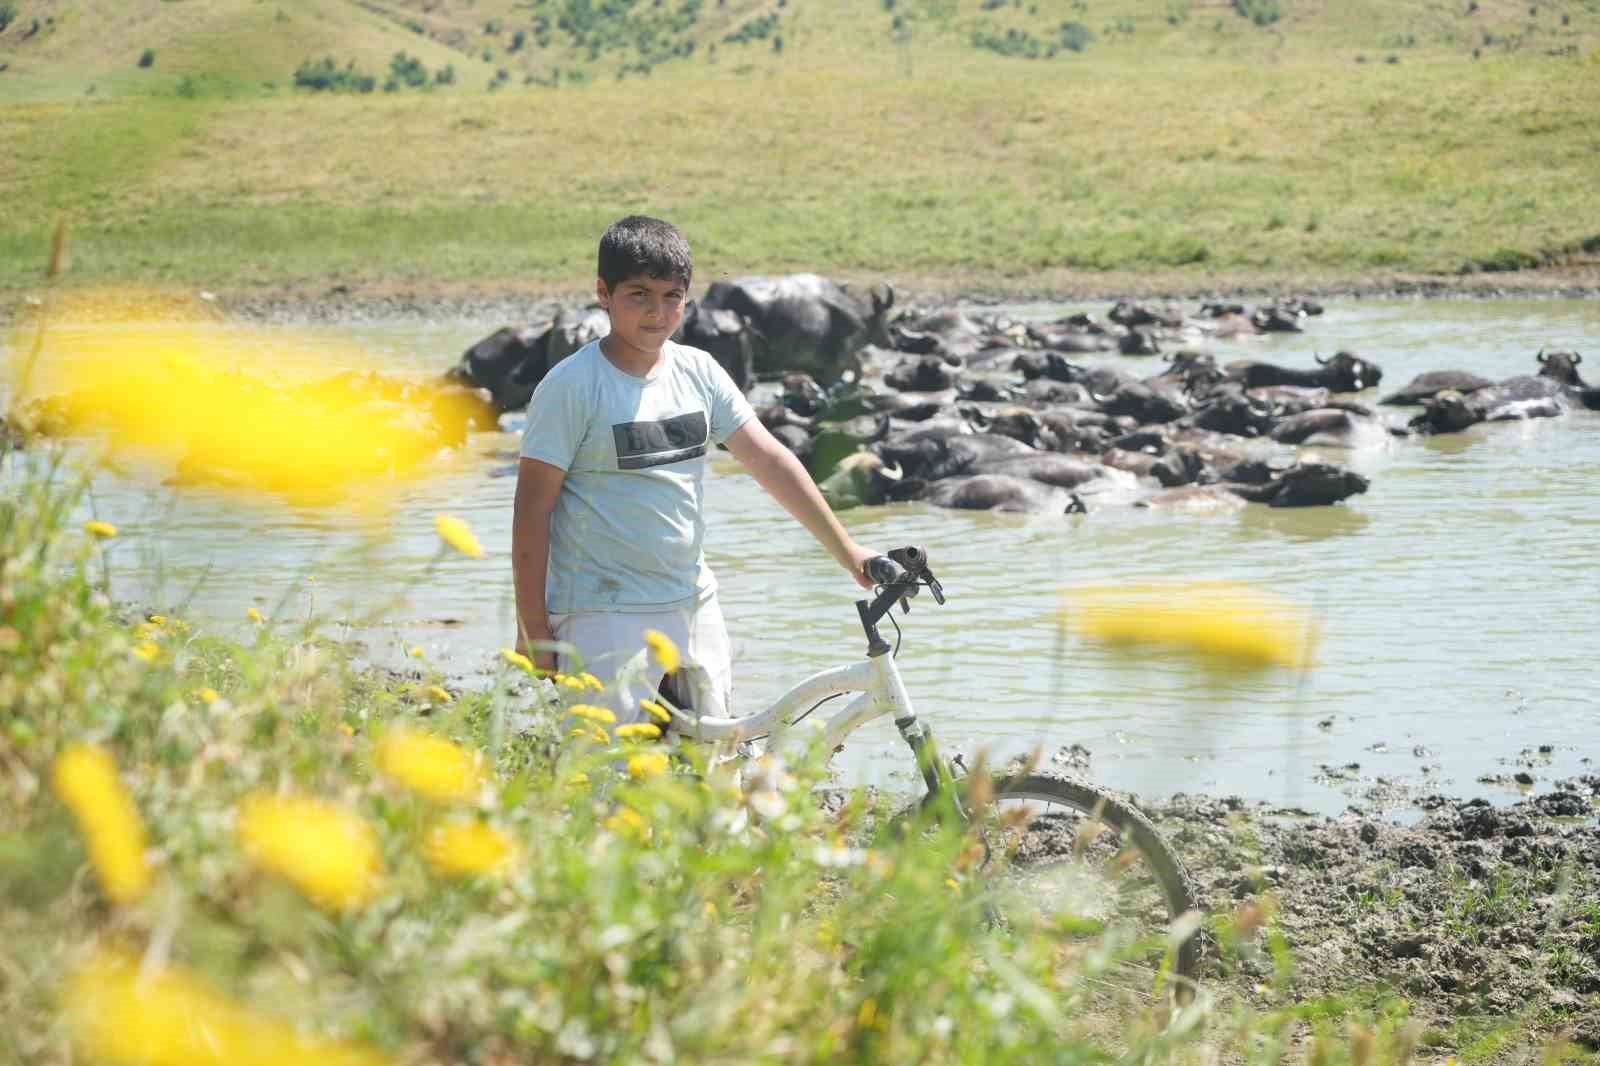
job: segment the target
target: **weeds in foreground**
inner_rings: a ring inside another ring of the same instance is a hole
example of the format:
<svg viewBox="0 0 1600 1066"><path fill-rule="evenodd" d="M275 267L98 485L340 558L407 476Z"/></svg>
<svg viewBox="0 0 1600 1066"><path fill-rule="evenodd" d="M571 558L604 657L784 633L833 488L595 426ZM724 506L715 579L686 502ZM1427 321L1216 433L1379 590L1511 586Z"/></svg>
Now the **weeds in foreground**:
<svg viewBox="0 0 1600 1066"><path fill-rule="evenodd" d="M419 1063L537 1061L1015 1062L1205 1060L1216 1047L1195 1042L1205 1023L1249 1063L1286 1061L1308 1031L1315 1063L1406 1062L1416 1041L1402 1013L1350 1012L1324 1001L1218 1015L1206 1001L1175 1014L1153 998L1107 1001L1103 977L1118 955L1064 916L996 929L961 832L897 833L865 792L830 810L812 796L824 770L821 758L737 767L667 748L650 728L615 728L584 677L536 678L514 652L486 691L451 691L442 676L401 682L360 669L344 646L311 633L258 628L249 647L213 637L181 618L119 616L99 582L112 524L88 531L68 525L74 490L49 480L13 478L0 509L0 951L0 1061ZM1288 987L1293 963L1266 907L1213 924L1228 951L1265 940L1275 987ZM470 531L443 523L441 537L470 555ZM571 728L593 741L585 752L559 744Z"/></svg>

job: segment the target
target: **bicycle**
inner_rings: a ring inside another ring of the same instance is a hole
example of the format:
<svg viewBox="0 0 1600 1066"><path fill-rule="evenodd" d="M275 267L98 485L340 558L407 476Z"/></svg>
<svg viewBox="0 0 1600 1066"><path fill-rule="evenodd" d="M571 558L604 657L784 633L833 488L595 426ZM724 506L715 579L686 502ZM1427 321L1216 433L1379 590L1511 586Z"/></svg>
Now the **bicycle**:
<svg viewBox="0 0 1600 1066"><path fill-rule="evenodd" d="M670 729L682 740L735 745L795 726L828 700L853 692L859 694L820 724L823 743L836 752L850 732L888 714L911 751L927 790L921 809L938 809L942 804L975 825L986 850L982 868L1008 905L996 908L998 921L1029 900L1045 912L1070 909L1096 932L1114 932L1122 943L1143 946L1124 969L1131 978L1126 987L1152 994L1165 987L1179 1004L1188 1003L1195 991L1200 949L1195 891L1183 865L1145 815L1130 804L1086 782L1028 767L995 772L986 789L966 782L962 766L941 756L929 727L917 716L897 665L899 627L891 612L927 588L939 605L946 599L922 549L909 545L868 561L867 572L876 585L874 598L855 601L867 642L865 662L822 670L801 681L760 714L738 718L710 717L679 710ZM879 634L878 623L887 617L896 626L897 640L893 647ZM1019 815L1008 805L1023 804Z"/></svg>

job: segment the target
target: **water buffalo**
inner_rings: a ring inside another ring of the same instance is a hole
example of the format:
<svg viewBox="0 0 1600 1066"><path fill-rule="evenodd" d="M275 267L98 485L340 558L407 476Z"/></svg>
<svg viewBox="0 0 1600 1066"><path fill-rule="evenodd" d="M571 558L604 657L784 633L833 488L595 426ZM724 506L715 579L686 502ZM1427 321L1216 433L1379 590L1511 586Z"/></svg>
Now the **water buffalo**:
<svg viewBox="0 0 1600 1066"><path fill-rule="evenodd" d="M1132 417L1140 423L1171 422L1183 417L1189 410L1181 400L1170 393L1138 381L1121 382L1115 389L1107 394L1094 392L1093 397L1100 410L1109 415Z"/></svg>
<svg viewBox="0 0 1600 1066"><path fill-rule="evenodd" d="M548 323L537 326L516 328L503 327L469 347L455 366L444 375L446 381L465 386L486 388L496 409L502 412L526 407L535 387L548 370L544 344Z"/></svg>
<svg viewBox="0 0 1600 1066"><path fill-rule="evenodd" d="M609 318L598 305L584 308L563 310L549 324L519 328L504 327L468 348L459 361L445 376L447 381L487 389L496 407L502 412L524 408L536 387L554 365L584 345L609 333Z"/></svg>
<svg viewBox="0 0 1600 1066"><path fill-rule="evenodd" d="M884 383L895 390L929 392L952 388L960 375L960 365L937 355L925 355L904 360L884 374Z"/></svg>
<svg viewBox="0 0 1600 1066"><path fill-rule="evenodd" d="M1275 423L1275 406L1243 392L1220 391L1208 398L1188 416L1182 420L1183 424L1214 432L1243 437L1258 437L1271 432Z"/></svg>
<svg viewBox="0 0 1600 1066"><path fill-rule="evenodd" d="M1380 447L1389 445L1389 432L1371 410L1356 404L1331 404L1326 407L1310 410L1284 418L1271 430L1271 438L1279 443L1299 445L1353 448Z"/></svg>
<svg viewBox="0 0 1600 1066"><path fill-rule="evenodd" d="M1266 480L1254 484L1232 481L1222 483L1231 491L1245 499L1275 507L1297 507L1329 505L1366 491L1370 483L1364 476L1333 465L1315 462L1302 462L1282 470L1272 470Z"/></svg>
<svg viewBox="0 0 1600 1066"><path fill-rule="evenodd" d="M1465 395L1493 384L1491 380L1465 371L1444 370L1426 372L1418 375L1399 390L1379 400L1380 405L1418 405L1447 389Z"/></svg>
<svg viewBox="0 0 1600 1066"><path fill-rule="evenodd" d="M737 387L747 392L754 381L754 355L759 339L750 323L734 311L705 308L696 301L691 301L672 340L707 351L727 371Z"/></svg>
<svg viewBox="0 0 1600 1066"><path fill-rule="evenodd" d="M1181 350L1164 356L1169 366L1159 374L1145 379L1146 383L1166 388L1178 387L1193 397L1204 397L1216 386L1225 380L1225 376L1211 353Z"/></svg>
<svg viewBox="0 0 1600 1066"><path fill-rule="evenodd" d="M1132 328L1118 338L1117 347L1120 354L1143 356L1160 354L1162 350L1156 332L1147 328Z"/></svg>
<svg viewBox="0 0 1600 1066"><path fill-rule="evenodd" d="M808 372L826 386L848 374L860 374L859 351L868 343L887 347L893 343L886 322L895 294L888 284L869 293L869 301L861 301L834 282L812 273L773 277L750 277L712 283L700 303L704 309L733 311L743 316L755 331L754 366L758 376L792 370Z"/></svg>
<svg viewBox="0 0 1600 1066"><path fill-rule="evenodd" d="M959 432L953 429L947 430L899 433L874 445L873 449L886 463L899 469L909 478L934 481L967 473L981 462L1002 457L1033 454L1036 450L1018 440L996 434Z"/></svg>
<svg viewBox="0 0 1600 1066"><path fill-rule="evenodd" d="M935 313L897 322L889 328L894 349L908 354L941 356L958 362L968 358L984 347L988 339L979 324L958 311L951 310Z"/></svg>
<svg viewBox="0 0 1600 1066"><path fill-rule="evenodd" d="M1224 368L1230 379L1242 382L1248 388L1285 385L1327 388L1335 392L1356 392L1379 383L1382 377L1381 368L1346 351L1341 351L1329 359L1316 356L1317 370L1304 370L1255 361L1241 361L1229 364Z"/></svg>
<svg viewBox="0 0 1600 1066"><path fill-rule="evenodd" d="M1586 389L1590 387L1578 372L1577 367L1582 361L1582 356L1575 351L1558 351L1546 353L1541 349L1536 358L1540 365L1539 376L1553 379L1566 386L1576 389Z"/></svg>
<svg viewBox="0 0 1600 1066"><path fill-rule="evenodd" d="M1424 434L1459 432L1479 422L1506 421L1559 416L1568 409L1566 389L1552 378L1520 375L1465 395L1453 390L1442 391L1425 402L1423 412L1409 421L1407 428L1413 432Z"/></svg>

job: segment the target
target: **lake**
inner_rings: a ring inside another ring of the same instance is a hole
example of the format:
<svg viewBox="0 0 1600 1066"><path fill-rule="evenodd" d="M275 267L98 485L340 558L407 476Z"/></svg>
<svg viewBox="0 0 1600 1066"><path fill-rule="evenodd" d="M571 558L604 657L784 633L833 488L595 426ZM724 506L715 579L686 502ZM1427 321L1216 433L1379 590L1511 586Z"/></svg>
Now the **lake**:
<svg viewBox="0 0 1600 1066"><path fill-rule="evenodd" d="M942 608L923 595L905 618L901 663L917 707L946 745L1001 754L1080 743L1090 749L1093 779L1151 797L1182 791L1230 794L1331 814L1383 778L1408 778L1419 791L1509 799L1515 788L1477 781L1527 768L1542 788L1600 758L1600 679L1595 672L1600 614L1600 415L1581 412L1559 419L1493 426L1332 459L1371 477L1369 492L1331 508L1192 515L1112 508L1082 516L1018 517L899 505L846 512L844 522L868 546L924 545L950 599ZM513 478L488 476L515 435L481 435L426 483L411 488L391 525L361 527L341 518L236 502L104 472L95 479L93 510L126 531L113 545L114 594L242 632L245 608L357 620L381 608L389 624L351 627L375 660L399 666L411 645L468 685L485 684L513 629L508 556ZM862 654L853 582L724 455L710 461L708 549L735 644L737 705L754 711L806 674ZM1062 588L1190 578L1245 581L1306 604L1323 625L1319 664L1306 675L1278 671L1220 684L1181 660L1156 654L1120 658L1061 634L1056 621ZM1255 357L1309 367L1313 353L1351 349L1384 368L1383 392L1425 369L1462 368L1493 378L1533 372L1539 347L1588 351L1600 381L1600 301L1335 301L1304 332L1219 344L1219 358ZM376 354L398 376L442 373L466 346L504 322L407 322L293 326L294 334ZM861 731L839 762L847 780L887 782L909 766L894 729L885 721ZM485 561L438 555L432 518L441 511L465 517L490 553ZM1013 315L1049 317L1080 309L1104 313L1105 304L1012 306ZM1111 355L1098 358L1154 374L1156 362ZM1356 765L1335 782L1318 768Z"/></svg>

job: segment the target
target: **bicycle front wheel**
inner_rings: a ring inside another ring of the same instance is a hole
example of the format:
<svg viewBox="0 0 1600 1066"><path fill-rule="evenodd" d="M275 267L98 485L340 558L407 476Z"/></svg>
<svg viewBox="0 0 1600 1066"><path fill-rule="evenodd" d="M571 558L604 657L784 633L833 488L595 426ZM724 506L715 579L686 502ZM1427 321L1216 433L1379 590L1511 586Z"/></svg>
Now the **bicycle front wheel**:
<svg viewBox="0 0 1600 1066"><path fill-rule="evenodd" d="M1048 931L1066 935L1067 950L1079 956L1077 970L1089 975L1099 989L1153 1002L1169 998L1181 1005L1190 1002L1195 992L1200 953L1199 918L1192 882L1177 856L1144 814L1131 805L1088 784L1048 773L999 774L993 778L992 793L973 810L989 852L983 866L997 922L1017 932Z"/></svg>

